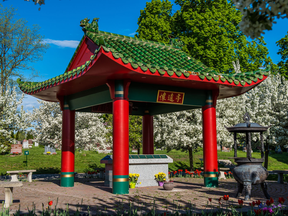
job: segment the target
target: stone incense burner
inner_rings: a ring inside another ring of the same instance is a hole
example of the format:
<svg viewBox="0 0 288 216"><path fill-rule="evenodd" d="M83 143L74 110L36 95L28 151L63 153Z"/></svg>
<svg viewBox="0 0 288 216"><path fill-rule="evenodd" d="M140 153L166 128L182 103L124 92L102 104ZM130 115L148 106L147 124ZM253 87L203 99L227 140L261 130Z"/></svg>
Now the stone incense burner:
<svg viewBox="0 0 288 216"><path fill-rule="evenodd" d="M246 123L239 123L232 127L225 127L230 132L234 132L234 159L237 165L233 170L233 175L235 179L238 183L238 191L235 197L239 198L244 188L245 200L249 200L251 196L252 185L260 184L266 198L269 200L270 196L267 191L267 185L265 181L268 176L268 171L261 165L264 161L264 152L263 133L270 127L265 127L260 125L256 123L250 123L250 117L248 113L246 113L243 118ZM257 159L258 158L252 158L251 151L251 132L260 132L261 148L261 158ZM239 133L245 133L246 137L247 157L243 158L244 157L237 157L237 151L236 134Z"/></svg>

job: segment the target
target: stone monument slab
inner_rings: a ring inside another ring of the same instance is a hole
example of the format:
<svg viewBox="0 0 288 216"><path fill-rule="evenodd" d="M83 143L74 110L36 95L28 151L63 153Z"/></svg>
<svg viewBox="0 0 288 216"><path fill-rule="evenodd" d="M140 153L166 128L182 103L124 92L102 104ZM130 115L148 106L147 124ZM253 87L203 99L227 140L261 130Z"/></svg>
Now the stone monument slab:
<svg viewBox="0 0 288 216"><path fill-rule="evenodd" d="M167 155L129 155L129 173L138 173L140 176L137 183L141 182L141 184L138 184L137 187L158 186L158 182L155 179L154 175L160 173L158 172L162 172L165 173L167 177L166 180L167 181L169 180L168 171L168 163L173 163L173 159ZM105 164L105 186L113 187L112 186L112 172L113 156L111 155L107 155L99 162Z"/></svg>

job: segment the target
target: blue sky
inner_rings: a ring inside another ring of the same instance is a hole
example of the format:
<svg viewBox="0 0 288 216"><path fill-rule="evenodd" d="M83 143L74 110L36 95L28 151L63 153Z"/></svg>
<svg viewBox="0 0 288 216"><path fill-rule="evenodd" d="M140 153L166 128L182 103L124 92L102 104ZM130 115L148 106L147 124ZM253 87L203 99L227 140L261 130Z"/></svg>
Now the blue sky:
<svg viewBox="0 0 288 216"><path fill-rule="evenodd" d="M95 17L100 18L99 23L99 30L130 36L134 36L138 27L137 22L140 15L140 10L144 9L147 1L145 0L125 0L121 1L109 0L104 1L94 0L46 0L46 4L41 6L40 11L38 5L22 0L7 0L0 3L5 7L12 6L17 9L17 18L22 18L26 20L30 26L36 24L41 27L40 34L45 36L45 42L50 44L50 47L43 56L44 59L32 65L38 72L42 76L33 81L42 81L58 75L64 72L77 46L83 35L83 33L79 24L81 20L87 17L91 20ZM277 24L274 24L272 31L268 31L263 35L269 51L269 55L275 63L279 62L280 58L277 54L279 49L275 43L286 35L288 30L288 18L281 20L277 20ZM33 106L38 107L36 99L30 96L26 96L23 103L25 110L31 110ZM29 77L29 70L24 73ZM178 9L175 7L174 12Z"/></svg>

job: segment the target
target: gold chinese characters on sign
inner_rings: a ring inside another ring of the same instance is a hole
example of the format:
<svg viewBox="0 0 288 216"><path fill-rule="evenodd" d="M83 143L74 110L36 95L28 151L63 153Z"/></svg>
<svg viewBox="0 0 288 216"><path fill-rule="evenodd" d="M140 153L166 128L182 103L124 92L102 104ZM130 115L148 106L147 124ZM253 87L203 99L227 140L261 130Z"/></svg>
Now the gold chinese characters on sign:
<svg viewBox="0 0 288 216"><path fill-rule="evenodd" d="M184 98L184 94L186 93L180 92L175 92L162 90L158 90L157 101L157 102L161 103L178 104L183 104Z"/></svg>

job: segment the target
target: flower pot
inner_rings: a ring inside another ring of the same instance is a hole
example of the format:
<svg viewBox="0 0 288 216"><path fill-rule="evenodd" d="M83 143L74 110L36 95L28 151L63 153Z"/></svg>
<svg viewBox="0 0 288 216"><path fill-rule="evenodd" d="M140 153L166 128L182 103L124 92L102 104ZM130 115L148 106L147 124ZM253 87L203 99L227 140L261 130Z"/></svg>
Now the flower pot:
<svg viewBox="0 0 288 216"><path fill-rule="evenodd" d="M164 184L164 182L158 182L158 185L162 187Z"/></svg>
<svg viewBox="0 0 288 216"><path fill-rule="evenodd" d="M136 185L137 184L132 182L129 184L130 188L135 188Z"/></svg>
<svg viewBox="0 0 288 216"><path fill-rule="evenodd" d="M171 190L175 187L174 186L173 182L165 182L163 185L164 190Z"/></svg>

